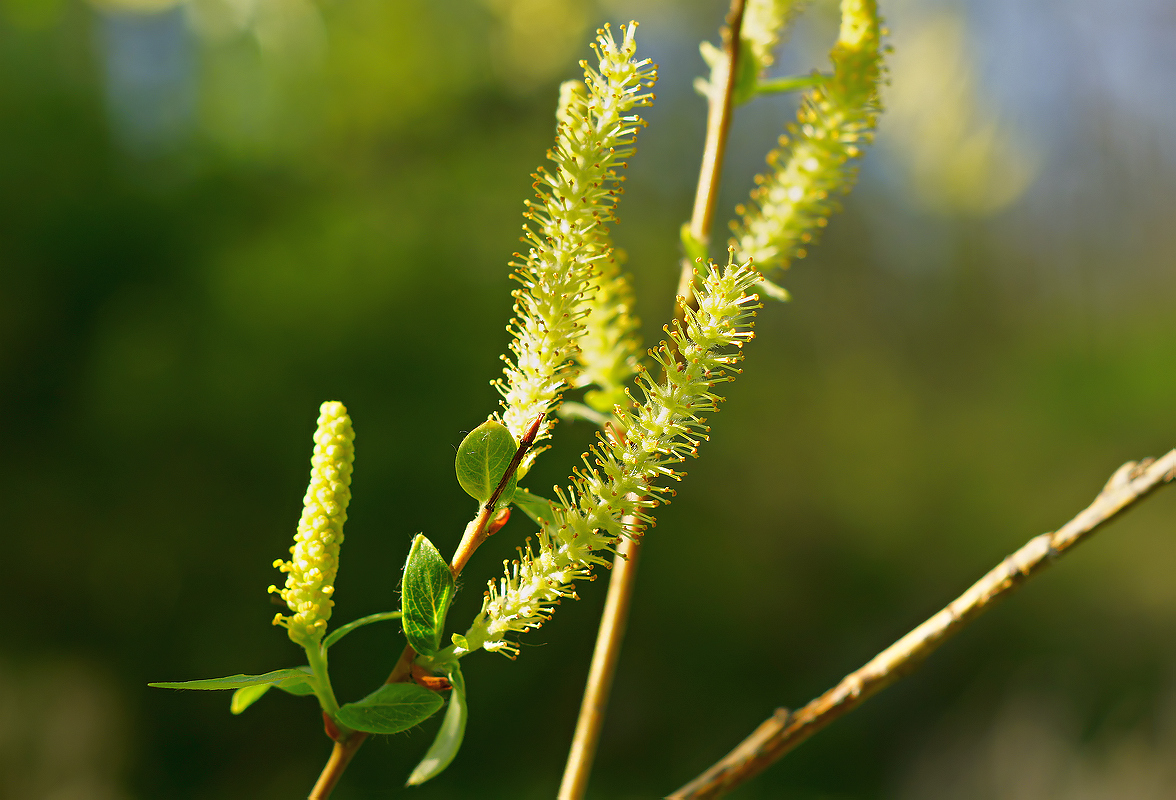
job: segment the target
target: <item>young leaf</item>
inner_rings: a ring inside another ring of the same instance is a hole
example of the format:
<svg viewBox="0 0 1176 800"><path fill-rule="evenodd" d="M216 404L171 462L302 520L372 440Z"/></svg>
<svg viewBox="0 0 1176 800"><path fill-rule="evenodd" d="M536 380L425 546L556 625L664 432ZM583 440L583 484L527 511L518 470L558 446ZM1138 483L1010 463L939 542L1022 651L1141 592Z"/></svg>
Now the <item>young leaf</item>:
<svg viewBox="0 0 1176 800"><path fill-rule="evenodd" d="M386 684L360 701L342 706L336 716L336 720L343 725L353 729L370 733L391 734L406 730L419 724L436 712L444 702L439 694L412 683Z"/></svg>
<svg viewBox="0 0 1176 800"><path fill-rule="evenodd" d="M198 680L182 682L161 682L149 683L149 687L175 689L208 690L227 690L260 685L276 685L280 688L304 684L310 675L309 666L299 668L278 670L260 675L250 675L240 674L222 678Z"/></svg>
<svg viewBox="0 0 1176 800"><path fill-rule="evenodd" d="M464 735L467 717L467 710L464 679L459 668L455 663L448 676L453 688L443 721L435 739L424 757L411 774L406 785L412 786L424 783L442 772L453 760L460 748Z"/></svg>
<svg viewBox="0 0 1176 800"><path fill-rule="evenodd" d="M376 622L401 618L401 611L375 613L356 620L340 627L328 635L322 644L322 649L327 650L346 635L358 628Z"/></svg>
<svg viewBox="0 0 1176 800"><path fill-rule="evenodd" d="M235 691L231 699L230 710L232 714L239 715L263 696L275 684L258 684L251 686L243 687ZM314 694L314 688L306 681L277 687L282 691L295 696L305 696Z"/></svg>
<svg viewBox="0 0 1176 800"><path fill-rule="evenodd" d="M402 625L409 644L420 654L431 655L438 650L446 614L454 589L453 575L448 564L428 539L421 533L415 538L405 566L402 587Z"/></svg>
<svg viewBox="0 0 1176 800"><path fill-rule="evenodd" d="M519 489L513 497L513 503L535 522L541 525L545 522L550 524L554 524L554 516L551 501L531 493L525 489Z"/></svg>
<svg viewBox="0 0 1176 800"><path fill-rule="evenodd" d="M240 714L259 699L270 689L272 684L258 684L251 686L243 687L236 690L232 696L230 708L232 714L236 715Z"/></svg>
<svg viewBox="0 0 1176 800"><path fill-rule="evenodd" d="M518 444L507 428L498 422L492 420L484 423L470 433L460 445L455 461L455 469L458 481L464 490L481 504L485 504L490 498L505 474L518 448ZM517 476L513 475L496 502L499 508L510 503L516 489Z"/></svg>
<svg viewBox="0 0 1176 800"><path fill-rule="evenodd" d="M791 296L787 290L773 282L765 278L761 278L756 287L763 291L765 295L780 302L790 302Z"/></svg>

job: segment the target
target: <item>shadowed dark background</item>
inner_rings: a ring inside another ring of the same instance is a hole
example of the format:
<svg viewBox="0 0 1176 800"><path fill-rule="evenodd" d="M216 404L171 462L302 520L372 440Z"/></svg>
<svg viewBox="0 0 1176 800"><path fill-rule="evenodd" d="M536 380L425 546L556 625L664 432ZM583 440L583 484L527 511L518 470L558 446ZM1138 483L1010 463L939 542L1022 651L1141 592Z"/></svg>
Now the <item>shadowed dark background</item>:
<svg viewBox="0 0 1176 800"><path fill-rule="evenodd" d="M400 569L412 535L421 530L448 553L474 509L453 478L454 446L492 410L510 306L508 270L533 172L551 141L557 83L574 75L596 24L640 19L639 48L662 67L614 234L631 258L648 343L671 314L679 225L689 215L706 111L690 86L725 11L717 2L654 0L318 0L0 0L0 391L6 447L0 469L6 612L0 655L0 797L39 800L304 797L329 752L313 700L271 693L239 718L228 714L229 694L152 691L145 683L267 671L301 663L266 593L298 519L318 403L342 399L355 420L357 460L334 622L397 607ZM676 498L647 537L635 607L589 796L644 799L669 792L721 755L778 705L799 706L936 610L1032 535L1057 527L1090 501L1118 464L1176 446L1176 134L1176 13L1162 0L976 3L884 0L895 50L879 142L868 150L860 184L810 256L781 278L795 300L765 307L741 376ZM1100 534L945 647L920 671L815 738L734 796L745 798L1083 798L1176 797L1176 491L1167 490ZM335 795L341 800L395 796L517 798L553 797L572 730L606 581L599 580L524 641L518 662L480 652L465 662L472 711L464 749L448 772L420 789L399 789L438 724L367 743ZM720 232L796 103L774 96L737 112L717 225ZM382 681L404 642L388 623L359 630L332 652L337 693L354 700ZM469 565L449 626L462 631L480 603L482 584L532 529L520 514ZM781 75L822 66L837 25L834 5L811 8L778 60ZM526 483L540 492L565 478L592 434L584 423L565 423Z"/></svg>

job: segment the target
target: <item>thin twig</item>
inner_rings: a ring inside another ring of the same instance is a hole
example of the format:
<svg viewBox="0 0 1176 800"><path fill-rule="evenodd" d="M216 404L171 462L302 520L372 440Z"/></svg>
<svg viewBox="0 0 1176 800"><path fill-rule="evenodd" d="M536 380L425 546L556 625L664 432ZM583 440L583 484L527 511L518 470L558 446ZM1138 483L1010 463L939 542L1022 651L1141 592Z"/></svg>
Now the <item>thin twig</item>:
<svg viewBox="0 0 1176 800"><path fill-rule="evenodd" d="M635 579L641 540L636 538L625 538L619 546L613 563L608 590L576 729L558 794L558 800L580 800L584 795L594 760L626 627Z"/></svg>
<svg viewBox="0 0 1176 800"><path fill-rule="evenodd" d="M738 72L738 65L745 0L732 0L722 33L727 69L726 79L721 95L709 97L707 128L702 162L689 229L690 236L704 246L708 243L714 215L732 112L734 91ZM690 256L682 258L677 296L684 297L687 304L695 303L692 291L694 264ZM679 320L683 312L680 307L677 312Z"/></svg>
<svg viewBox="0 0 1176 800"><path fill-rule="evenodd" d="M308 796L308 800L326 800L330 795L353 757L366 738L368 734L361 732L355 732L346 740L335 743L330 757L319 778Z"/></svg>
<svg viewBox="0 0 1176 800"><path fill-rule="evenodd" d="M951 636L1090 534L1160 486L1176 480L1176 448L1158 460L1147 459L1122 465L1114 474L1091 505L1058 530L1035 537L982 578L949 605L917 627L831 689L794 713L781 708L720 761L670 796L670 800L717 798L754 776L834 720L858 707L868 698L913 671L932 652Z"/></svg>
<svg viewBox="0 0 1176 800"><path fill-rule="evenodd" d="M456 579L479 545L502 526L509 517L508 509L496 510L497 501L515 473L523 458L533 444L545 413L539 415L526 432L511 462L493 493L467 528L450 564L451 571ZM330 735L336 740L331 755L307 800L324 800L328 798L357 751L370 734L360 731L348 731ZM384 684L412 681L412 669L417 653L407 644Z"/></svg>
<svg viewBox="0 0 1176 800"><path fill-rule="evenodd" d="M611 574L608 592L574 736L559 791L558 800L580 800L584 795L594 760L619 656L636 579L636 569L640 540L626 539L619 548ZM708 118L704 152L688 234L697 242L707 244L712 225L729 129L737 74L745 0L732 0L722 33L727 72L721 95L708 97ZM685 305L696 303L693 291L694 262L687 256L682 259L675 318L684 320Z"/></svg>
<svg viewBox="0 0 1176 800"><path fill-rule="evenodd" d="M534 442L546 412L538 415L524 434L511 461L490 497L481 507L477 516L468 526L450 564L452 573L455 578L459 575L478 547L491 535L496 532L509 517L509 511L504 518L498 517L496 507L500 497Z"/></svg>

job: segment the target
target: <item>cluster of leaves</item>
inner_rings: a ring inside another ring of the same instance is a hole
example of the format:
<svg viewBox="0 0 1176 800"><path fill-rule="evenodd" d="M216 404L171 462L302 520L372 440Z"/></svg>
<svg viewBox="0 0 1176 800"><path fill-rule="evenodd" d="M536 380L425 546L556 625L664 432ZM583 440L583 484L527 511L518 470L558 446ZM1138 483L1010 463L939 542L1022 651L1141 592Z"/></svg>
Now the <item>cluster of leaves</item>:
<svg viewBox="0 0 1176 800"><path fill-rule="evenodd" d="M455 584L449 565L426 537L418 535L413 542L402 576L402 610L373 614L339 627L320 643L323 655L347 634L364 625L400 618L407 641L422 656L429 657L437 654ZM439 711L446 704L443 694L412 682L399 682L384 685L360 700L342 705L330 716L341 729L376 734L394 734L415 727ZM320 694L315 672L310 665L255 675L240 674L221 678L179 682L157 682L148 685L160 688L198 690L233 690L230 706L232 713L240 714L273 688L298 696ZM449 707L436 740L410 778L409 784L422 783L440 772L450 763L460 747L466 720L465 683L456 659L436 660L444 670L452 691Z"/></svg>

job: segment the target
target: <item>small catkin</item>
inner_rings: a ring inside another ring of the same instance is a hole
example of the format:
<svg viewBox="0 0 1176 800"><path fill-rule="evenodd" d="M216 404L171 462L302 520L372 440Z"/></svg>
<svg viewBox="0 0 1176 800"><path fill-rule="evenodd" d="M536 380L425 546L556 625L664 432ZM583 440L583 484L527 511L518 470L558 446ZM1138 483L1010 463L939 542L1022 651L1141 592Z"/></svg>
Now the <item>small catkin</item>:
<svg viewBox="0 0 1176 800"><path fill-rule="evenodd" d="M771 151L766 159L773 171L757 177L750 204L739 223L732 223L734 235L731 241L740 260L751 259L761 271L773 267L786 268L794 258L803 258L838 205L833 196L850 191L857 176L854 163L871 140L879 112L878 87L883 75L880 21L875 0L842 0L840 36L832 51L833 76L804 95L799 109L797 122L789 126L790 137L781 137L781 148Z"/></svg>
<svg viewBox="0 0 1176 800"><path fill-rule="evenodd" d="M540 414L547 415L557 406L564 390L577 381L581 341L594 296L609 304L607 285L600 280L613 256L606 226L614 217L626 157L633 155L636 132L646 123L632 109L652 103L653 95L645 91L656 79L656 68L647 60L635 61L635 23L629 24L618 43L607 26L599 31L594 47L599 63L595 69L583 62L584 82L566 82L561 89L556 144L547 154L555 168L535 173L536 199L527 203L524 242L529 245L526 256L516 256L514 278L523 285L514 292L514 316L507 328L513 335L503 379L494 382L503 397L502 422L518 440ZM532 447L517 473L522 477L543 447ZM545 416L535 441L548 439L552 422Z"/></svg>
<svg viewBox="0 0 1176 800"><path fill-rule="evenodd" d="M507 565L505 577L491 582L480 613L458 647L459 655L481 648L513 657L519 650L506 636L542 625L561 598L575 596L573 581L590 577L593 566L607 563L600 553L614 550L622 536L639 536L653 521L651 510L666 500L669 489L655 482L662 478L681 479L673 466L694 454L709 429L701 415L716 411L721 398L711 391L716 384L734 379L743 344L752 338L752 320L760 304L747 291L762 277L749 265L729 264L721 270L711 266L695 293L699 309L686 309L685 321L669 332L675 348L663 341L651 355L666 375L660 383L643 369L637 379L642 402L629 397L634 409L618 408L618 422L625 435L603 438L583 456L584 468L576 470L569 490L558 490L558 503L553 503L554 521L542 525L536 546L520 550L520 559Z"/></svg>
<svg viewBox="0 0 1176 800"><path fill-rule="evenodd" d="M332 610L340 548L344 538L343 529L351 496L349 488L354 457L354 432L346 409L341 402L330 401L322 404L315 434L310 481L304 500L304 509L295 534L291 561L276 560L273 565L288 575L284 589L271 585L268 592L278 593L293 613L292 617L277 614L273 624L287 627L291 640L304 646L317 643L325 633Z"/></svg>

